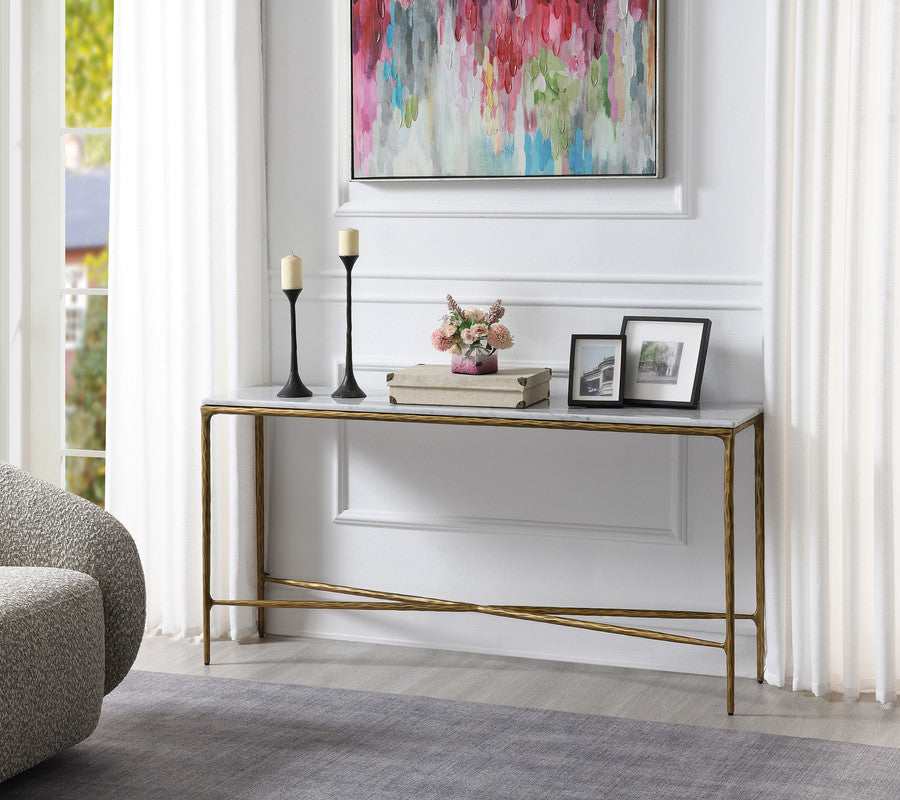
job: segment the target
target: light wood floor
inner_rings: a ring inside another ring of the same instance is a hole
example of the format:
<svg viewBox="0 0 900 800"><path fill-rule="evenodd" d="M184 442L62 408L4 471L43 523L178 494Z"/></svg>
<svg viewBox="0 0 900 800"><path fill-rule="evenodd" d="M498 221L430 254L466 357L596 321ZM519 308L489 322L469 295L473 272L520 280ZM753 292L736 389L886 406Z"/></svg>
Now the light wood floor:
<svg viewBox="0 0 900 800"><path fill-rule="evenodd" d="M900 748L900 709L895 704L881 705L870 694L857 701L816 697L742 679L736 681L736 715L728 718L724 706L724 678L486 655L316 639L273 636L241 642L213 642L211 666L203 666L201 644L152 635L145 638L134 668L143 670L281 683L312 685L546 709L835 740Z"/></svg>

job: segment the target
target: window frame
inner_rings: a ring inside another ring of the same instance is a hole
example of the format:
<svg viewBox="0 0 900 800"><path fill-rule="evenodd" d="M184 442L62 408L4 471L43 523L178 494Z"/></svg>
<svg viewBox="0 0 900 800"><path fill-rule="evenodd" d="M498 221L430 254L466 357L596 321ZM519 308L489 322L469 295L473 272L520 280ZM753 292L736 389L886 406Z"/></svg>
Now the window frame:
<svg viewBox="0 0 900 800"><path fill-rule="evenodd" d="M0 264L0 285L8 299L0 313L3 389L0 393L0 416L3 420L0 455L45 479L58 484L60 475L59 358L60 319L57 269L61 245L62 213L60 186L63 168L58 142L63 83L64 0L9 0L3 12L7 36L2 37L3 87L2 105L3 153L7 175L1 187L6 207L3 223L7 238Z"/></svg>
<svg viewBox="0 0 900 800"><path fill-rule="evenodd" d="M65 418L65 300L68 295L109 295L106 288L69 289L66 285L65 260L65 136L71 132L111 133L111 128L65 128L65 0L5 0L0 7L0 125L0 194L4 208L0 225L3 243L0 253L0 313L0 456L55 484L65 486L66 457L104 457L106 451L86 451L67 448Z"/></svg>
<svg viewBox="0 0 900 800"><path fill-rule="evenodd" d="M64 324L67 300L73 298L105 297L109 296L108 284L104 287L69 287L66 273L65 210L66 175L65 158L66 136L70 134L93 135L112 135L112 127L64 127L60 129L60 146L63 152L62 197L63 210L61 215L62 227L62 241L60 283L60 306L61 344L60 363L61 375L60 379L61 391L60 399L62 415L60 433L61 458L60 469L60 485L66 487L66 458L93 458L106 459L106 451L74 448L69 447L66 425L67 388L66 383L66 350L67 330ZM65 108L63 108L63 123L65 119Z"/></svg>

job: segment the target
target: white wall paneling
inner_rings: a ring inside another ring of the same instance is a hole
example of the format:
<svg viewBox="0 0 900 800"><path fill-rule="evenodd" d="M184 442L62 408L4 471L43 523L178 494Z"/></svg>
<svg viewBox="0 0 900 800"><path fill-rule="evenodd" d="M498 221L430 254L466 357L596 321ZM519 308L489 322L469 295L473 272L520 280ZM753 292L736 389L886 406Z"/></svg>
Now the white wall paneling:
<svg viewBox="0 0 900 800"><path fill-rule="evenodd" d="M752 7L695 0L665 3L666 177L661 180L539 180L365 184L347 181L345 36L345 5L266 0L268 184L272 383L284 382L289 356L287 304L280 290L278 259L292 250L304 258L304 290L298 305L300 372L306 385L336 387L344 357L344 271L336 255L338 228L360 228L361 256L353 271L354 375L367 392L385 391L385 372L416 363L442 363L428 340L443 311L447 291L466 305L503 298L517 345L502 356L508 364L551 366L554 394L565 393L570 339L572 333L618 333L623 315L703 316L713 323L702 397L706 400L757 400L761 397L762 259L764 18ZM269 422L269 571L446 598L484 601L722 608L722 446L719 440L679 443L665 437L460 428L448 426L274 420ZM274 632L713 673L724 672L722 653L515 621L453 614L275 612L270 623ZM741 610L753 610L752 491L736 496L738 599ZM752 433L739 436L736 467L744 488L752 485ZM739 626L738 671L749 676L755 667L751 631ZM718 622L667 622L670 629L710 634ZM465 498L466 477L492 488ZM287 589L273 588L272 596L293 596Z"/></svg>
<svg viewBox="0 0 900 800"><path fill-rule="evenodd" d="M414 268L365 274L364 269L353 274L353 304L407 305L411 304L442 305L441 286L436 291L434 283L474 284L495 283L516 291L514 296L505 290L503 298L506 306L585 307L625 309L628 314L633 309L761 311L761 281L753 279L720 279L702 276L633 275L608 277L588 274L570 275L512 273L505 277L501 274L463 273L451 270L441 270L425 274ZM318 301L344 304L345 300L345 271L340 269L323 269L320 278L328 279L327 290L319 295ZM280 287L280 268L269 271L270 299L279 303L284 300ZM470 302L493 302L479 285L472 288L479 295Z"/></svg>
<svg viewBox="0 0 900 800"><path fill-rule="evenodd" d="M556 432L485 430L479 436L493 454L491 458L472 458L467 452L467 437L458 437L458 427L444 426L423 430L340 422L335 439L336 481L335 523L398 530L498 533L565 538L604 538L660 544L685 544L687 465L685 437L672 437L668 457L659 459L659 448L647 438L622 435L566 436L566 463L549 471L544 460L548 445L540 440L560 435ZM637 482L645 486L639 521L632 510L623 508L617 498L633 490ZM354 373L375 372L383 379L385 372L381 364L368 367L354 361ZM466 464L466 469L447 469L447 464Z"/></svg>

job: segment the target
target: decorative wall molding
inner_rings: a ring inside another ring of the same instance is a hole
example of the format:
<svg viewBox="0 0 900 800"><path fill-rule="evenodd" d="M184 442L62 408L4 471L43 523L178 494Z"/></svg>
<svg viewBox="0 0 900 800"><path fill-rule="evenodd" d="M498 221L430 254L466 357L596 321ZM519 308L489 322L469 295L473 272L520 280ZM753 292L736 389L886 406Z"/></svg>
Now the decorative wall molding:
<svg viewBox="0 0 900 800"><path fill-rule="evenodd" d="M580 539L623 541L664 545L686 545L687 493L687 450L685 437L671 437L670 511L669 527L620 526L600 523L590 524L551 520L528 520L500 517L476 517L419 513L396 509L382 510L350 508L350 438L347 422L337 421L334 442L334 494L336 511L333 521L337 524L401 530L439 531L470 534L510 534L557 538L564 537ZM386 360L358 362L354 359L354 373L373 372L384 373L399 366ZM550 366L555 378L568 377L568 368ZM335 364L335 386L342 378L344 365L339 362Z"/></svg>
<svg viewBox="0 0 900 800"><path fill-rule="evenodd" d="M602 298L557 296L533 297L516 297L506 295L503 304L509 308L522 307L578 308L617 308L637 310L650 309L718 310L729 311L760 311L762 307L761 301L701 300L671 298L657 299L642 297ZM393 295L364 295L354 294L353 304L402 305L439 305L441 300L433 295L411 295L400 297ZM345 295L334 293L322 295L318 298L320 302L346 303ZM474 303L490 304L491 299L475 297L468 301Z"/></svg>
<svg viewBox="0 0 900 800"><path fill-rule="evenodd" d="M634 276L630 278L587 276L565 276L555 279L548 275L528 276L520 273L507 276L493 275L477 277L471 274L441 273L424 277L401 271L393 270L388 273L354 275L354 304L397 305L440 305L442 296L429 291L411 293L408 287L419 279L429 286L435 281L459 283L464 281L491 283L554 284L574 290L571 296L558 294L551 296L534 293L516 296L504 290L504 304L509 307L602 308L716 311L741 311L758 312L762 310L762 281L754 278L719 278L712 276L691 276L681 280L672 276ZM305 298L305 302L346 303L345 274L330 270L315 277L335 284ZM613 289L621 286L670 286L674 289L665 297L631 294L616 297L602 287ZM280 272L269 270L270 302L281 301ZM392 280L406 284L401 292L373 292L379 285ZM469 294L469 302L490 304L496 296ZM574 291L580 285L590 286L594 294Z"/></svg>
<svg viewBox="0 0 900 800"><path fill-rule="evenodd" d="M762 287L762 278L713 275L680 275L646 274L616 275L592 273L532 273L518 272L490 273L483 270L476 272L461 271L424 273L420 267L354 274L354 281L377 280L395 280L433 282L437 281L478 282L531 283L626 285L657 285L740 286ZM318 274L323 278L345 280L345 272L337 269L328 269ZM280 276L280 272L272 268L270 274Z"/></svg>
<svg viewBox="0 0 900 800"><path fill-rule="evenodd" d="M333 103L334 149L332 161L334 213L335 217L406 218L595 219L689 219L694 217L695 173L690 156L691 147L693 2L689 0L664 6L663 99L665 177L659 180L626 178L539 178L420 181L402 181L374 184L350 181L351 142L350 137L349 0L339 0L334 6L332 21L335 88Z"/></svg>
<svg viewBox="0 0 900 800"><path fill-rule="evenodd" d="M407 191L408 198L390 198L391 202L382 201L370 187L360 187L359 192L369 195L364 199L348 199L338 204L334 212L334 217L369 218L471 219L556 219L563 220L588 219L693 219L686 200L689 190L682 184L668 190L670 199L628 203L610 201L592 203L567 201L559 196L569 188L565 181L578 179L550 179L509 178L504 180L531 183L530 191L538 192L546 188L543 184L554 184L559 188L552 194L556 199L541 202L531 199L525 202L504 196L504 187L498 180L488 183L488 179L479 179L481 197L454 201L441 197L423 197L426 191ZM350 195L350 187L338 190L339 195ZM583 180L620 180L625 184L625 179L584 178ZM485 200L485 194L490 190L491 198Z"/></svg>
<svg viewBox="0 0 900 800"><path fill-rule="evenodd" d="M354 283L370 280L394 280L426 282L445 282L453 280L458 282L588 284L613 286L619 285L729 286L740 287L760 287L764 284L761 277L711 275L663 274L652 274L566 273L490 272L483 270L469 272L457 270L423 272L420 266L400 269L380 270L374 273L361 272L353 275ZM345 281L346 272L333 267L314 274L317 278ZM276 289L280 292L280 267L271 267L267 269L271 289ZM107 290L81 290L85 292Z"/></svg>

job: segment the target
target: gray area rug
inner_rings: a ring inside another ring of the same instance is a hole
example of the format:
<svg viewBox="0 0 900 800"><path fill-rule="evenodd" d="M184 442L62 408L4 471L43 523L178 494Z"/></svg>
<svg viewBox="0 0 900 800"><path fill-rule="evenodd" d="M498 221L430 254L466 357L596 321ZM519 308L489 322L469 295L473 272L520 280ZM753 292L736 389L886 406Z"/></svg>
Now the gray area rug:
<svg viewBox="0 0 900 800"><path fill-rule="evenodd" d="M3 800L54 798L65 800L223 799L250 800L401 800L533 800L668 800L721 798L897 800L900 795L900 751L894 749L586 715L352 691L140 672L133 672L106 700L98 729L87 741L0 785Z"/></svg>

